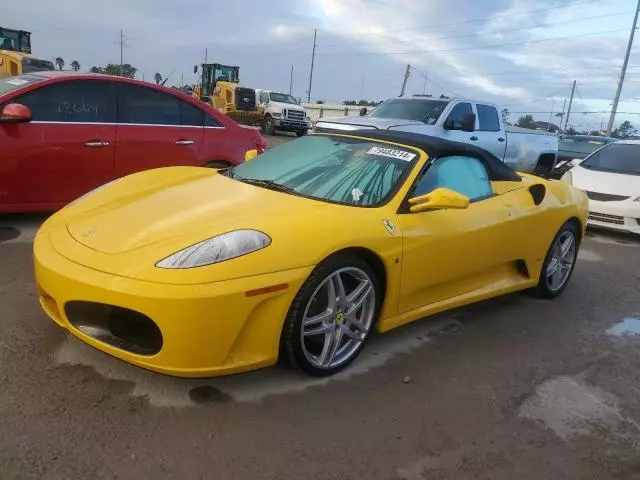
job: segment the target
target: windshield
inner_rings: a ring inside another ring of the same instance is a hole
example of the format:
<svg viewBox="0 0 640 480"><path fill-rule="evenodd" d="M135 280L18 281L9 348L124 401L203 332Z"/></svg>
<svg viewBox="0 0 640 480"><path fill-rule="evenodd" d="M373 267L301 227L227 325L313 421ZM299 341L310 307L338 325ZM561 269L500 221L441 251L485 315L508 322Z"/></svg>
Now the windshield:
<svg viewBox="0 0 640 480"><path fill-rule="evenodd" d="M616 173L636 175L640 175L640 144L623 144L613 143L603 148L585 159L579 166L592 170Z"/></svg>
<svg viewBox="0 0 640 480"><path fill-rule="evenodd" d="M231 169L229 176L240 181L260 181L264 186L268 182L280 190L306 197L334 203L365 207L376 206L385 203L394 193L419 157L418 152L411 149L369 140L319 135L313 135L296 140L267 151L254 159Z"/></svg>
<svg viewBox="0 0 640 480"><path fill-rule="evenodd" d="M1 96L30 84L44 80L44 78L42 77L31 75L23 75L17 76L4 78L0 78L0 96Z"/></svg>
<svg viewBox="0 0 640 480"><path fill-rule="evenodd" d="M270 93L270 100L274 102L297 104L297 102L295 98L290 95L286 94L278 93L272 93L274 92Z"/></svg>
<svg viewBox="0 0 640 480"><path fill-rule="evenodd" d="M420 121L430 125L434 125L447 105L448 101L409 99L405 100L399 99L394 99L383 103L368 115L368 117L379 118L387 118Z"/></svg>
<svg viewBox="0 0 640 480"><path fill-rule="evenodd" d="M23 73L28 73L42 71L51 71L55 69L53 62L34 58L28 58L26 57L22 59L22 65Z"/></svg>
<svg viewBox="0 0 640 480"><path fill-rule="evenodd" d="M607 143L603 140L584 139L574 138L565 138L560 141L558 145L558 150L560 151L573 152L585 154L590 154Z"/></svg>

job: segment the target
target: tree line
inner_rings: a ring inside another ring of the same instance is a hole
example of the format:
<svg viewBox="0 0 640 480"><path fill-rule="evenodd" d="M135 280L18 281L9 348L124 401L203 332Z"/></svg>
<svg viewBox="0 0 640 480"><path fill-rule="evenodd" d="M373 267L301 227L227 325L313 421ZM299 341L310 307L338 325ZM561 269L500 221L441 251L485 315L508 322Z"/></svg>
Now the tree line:
<svg viewBox="0 0 640 480"><path fill-rule="evenodd" d="M536 122L531 114L524 115L518 118L518 119L513 125L510 121L510 111L506 108L501 111L502 118L505 125L511 125L523 128L529 128L533 129L538 128L540 122ZM613 130L611 135L612 137L622 139L634 137L638 134L638 129L634 127L630 121L626 120ZM578 130L570 126L564 133L571 135L585 135L602 136L602 132L598 130ZM556 116L562 118L562 114Z"/></svg>

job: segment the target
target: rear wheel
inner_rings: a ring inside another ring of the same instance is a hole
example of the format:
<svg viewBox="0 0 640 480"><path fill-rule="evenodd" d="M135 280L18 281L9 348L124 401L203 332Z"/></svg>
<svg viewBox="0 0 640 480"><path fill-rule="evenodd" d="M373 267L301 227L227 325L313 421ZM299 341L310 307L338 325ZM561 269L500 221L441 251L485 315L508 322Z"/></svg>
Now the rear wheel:
<svg viewBox="0 0 640 480"><path fill-rule="evenodd" d="M336 373L344 368L358 356L369 337L379 313L380 299L380 291L378 279L367 263L356 256L346 254L333 257L318 265L301 288L294 300L287 317L283 331L283 350L291 364L314 376L326 376Z"/></svg>
<svg viewBox="0 0 640 480"><path fill-rule="evenodd" d="M563 225L556 235L548 251L543 264L539 281L536 289L537 295L547 298L554 298L560 294L565 288L569 281L575 267L579 246L579 231L575 224L568 222Z"/></svg>

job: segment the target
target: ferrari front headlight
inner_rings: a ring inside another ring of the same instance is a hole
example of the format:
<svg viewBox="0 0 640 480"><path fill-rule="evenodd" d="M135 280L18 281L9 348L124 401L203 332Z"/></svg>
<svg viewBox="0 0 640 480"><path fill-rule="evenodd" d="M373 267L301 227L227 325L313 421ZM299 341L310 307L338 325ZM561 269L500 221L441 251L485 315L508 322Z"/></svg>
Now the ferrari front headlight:
<svg viewBox="0 0 640 480"><path fill-rule="evenodd" d="M262 232L255 230L244 229L225 233L193 245L173 254L157 263L156 267L167 269L184 269L204 266L222 262L231 259L265 248L271 243L271 238Z"/></svg>

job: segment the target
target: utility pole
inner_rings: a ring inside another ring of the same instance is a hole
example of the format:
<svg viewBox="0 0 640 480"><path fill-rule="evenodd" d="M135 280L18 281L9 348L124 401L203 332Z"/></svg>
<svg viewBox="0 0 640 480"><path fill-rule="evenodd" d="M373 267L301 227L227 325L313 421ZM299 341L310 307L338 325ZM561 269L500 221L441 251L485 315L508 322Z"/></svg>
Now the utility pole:
<svg viewBox="0 0 640 480"><path fill-rule="evenodd" d="M206 64L208 59L208 48L205 48L204 64Z"/></svg>
<svg viewBox="0 0 640 480"><path fill-rule="evenodd" d="M571 95L570 98L567 112L565 122L565 126L564 131L566 132L570 114L572 106L572 103L576 86L576 81L574 80L572 87Z"/></svg>
<svg viewBox="0 0 640 480"><path fill-rule="evenodd" d="M407 64L406 70L402 86L400 94L400 97L404 96L406 86L410 73L411 65L409 64Z"/></svg>
<svg viewBox="0 0 640 480"><path fill-rule="evenodd" d="M181 82L180 87L182 88L184 85L184 73L182 73L181 76Z"/></svg>
<svg viewBox="0 0 640 480"><path fill-rule="evenodd" d="M309 78L308 96L307 102L309 103L310 102L312 83L313 71L314 67L315 53L316 47L317 29L314 29L314 37L312 54L311 65L310 73Z"/></svg>
<svg viewBox="0 0 640 480"><path fill-rule="evenodd" d="M120 75L122 78L123 74L123 50L124 38L123 31L121 28L120 35Z"/></svg>
<svg viewBox="0 0 640 480"><path fill-rule="evenodd" d="M549 131L551 126L551 122L555 105L555 99L554 99L552 104L551 111L549 117L548 126L547 131Z"/></svg>
<svg viewBox="0 0 640 480"><path fill-rule="evenodd" d="M294 69L294 65L291 65L290 78L289 95L292 95L293 79Z"/></svg>
<svg viewBox="0 0 640 480"><path fill-rule="evenodd" d="M423 87L423 95L426 94L426 88L428 79L428 75L425 75Z"/></svg>
<svg viewBox="0 0 640 480"><path fill-rule="evenodd" d="M361 77L361 81L360 96L360 100L364 100L364 93L363 95L364 89L364 84L365 80L364 77L365 76Z"/></svg>
<svg viewBox="0 0 640 480"><path fill-rule="evenodd" d="M611 135L619 101L627 68L629 58L633 43L634 36L637 24L639 12L640 12L640 0L639 1L636 10L627 48L626 53L618 83L616 94L613 103L612 109L609 120L607 130L607 136Z"/></svg>

